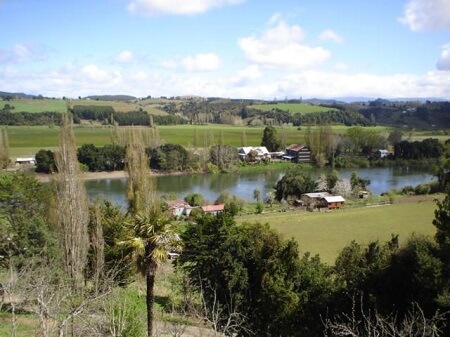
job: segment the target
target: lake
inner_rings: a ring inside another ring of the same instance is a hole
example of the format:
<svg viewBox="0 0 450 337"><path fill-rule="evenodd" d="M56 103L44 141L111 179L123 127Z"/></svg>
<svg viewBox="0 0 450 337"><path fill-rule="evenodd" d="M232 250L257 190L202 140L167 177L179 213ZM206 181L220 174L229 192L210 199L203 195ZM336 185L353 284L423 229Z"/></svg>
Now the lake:
<svg viewBox="0 0 450 337"><path fill-rule="evenodd" d="M254 201L253 194L255 189L260 190L263 198L268 192L272 191L275 184L281 179L285 172L275 172L253 173L206 174L164 175L156 176L158 195L176 195L180 198L184 198L188 193L200 193L213 204L222 191L227 191L232 195L236 195L250 202ZM399 189L409 185L415 186L422 183L429 183L435 178L423 170L403 168L369 168L365 169L343 169L338 171L339 179L349 179L353 171L361 177L370 179L371 183L368 188L373 194L378 195L394 188ZM126 179L100 179L86 181L86 186L88 193L91 198L102 196L118 204L126 205L125 193ZM319 170L311 170L311 177L316 178L325 171Z"/></svg>

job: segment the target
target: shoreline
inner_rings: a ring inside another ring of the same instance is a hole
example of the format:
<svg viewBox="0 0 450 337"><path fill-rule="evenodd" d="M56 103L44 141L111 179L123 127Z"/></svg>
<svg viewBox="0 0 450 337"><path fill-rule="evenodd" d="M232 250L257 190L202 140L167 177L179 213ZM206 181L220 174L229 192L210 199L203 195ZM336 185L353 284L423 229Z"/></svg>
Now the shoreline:
<svg viewBox="0 0 450 337"><path fill-rule="evenodd" d="M107 171L104 171L100 172L83 172L80 176L83 181L87 180L108 179L118 179L127 178L128 176L126 172L124 171L113 171L109 172ZM42 183L46 183L50 182L53 175L52 174L40 173L34 173L33 171L33 176L40 182Z"/></svg>
<svg viewBox="0 0 450 337"><path fill-rule="evenodd" d="M120 179L128 178L127 172L123 170L121 171L112 171L90 172L83 172L79 175L83 181L92 180ZM44 183L49 183L53 175L44 173L37 173L33 172L32 174L39 182ZM171 175L179 175L188 174L188 172L158 172L152 171L152 174L156 176Z"/></svg>

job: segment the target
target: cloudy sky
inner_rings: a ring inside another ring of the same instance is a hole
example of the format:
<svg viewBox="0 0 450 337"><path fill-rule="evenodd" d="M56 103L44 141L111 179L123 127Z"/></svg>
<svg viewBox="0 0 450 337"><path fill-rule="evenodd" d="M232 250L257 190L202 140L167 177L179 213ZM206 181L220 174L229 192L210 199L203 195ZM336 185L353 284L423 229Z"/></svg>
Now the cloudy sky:
<svg viewBox="0 0 450 337"><path fill-rule="evenodd" d="M103 94L126 94L140 97L190 95L264 99L352 97L437 97L450 99L450 0L378 0L374 1L344 0L82 0L71 1L51 0L0 0L0 91L19 92L55 97L73 97Z"/></svg>

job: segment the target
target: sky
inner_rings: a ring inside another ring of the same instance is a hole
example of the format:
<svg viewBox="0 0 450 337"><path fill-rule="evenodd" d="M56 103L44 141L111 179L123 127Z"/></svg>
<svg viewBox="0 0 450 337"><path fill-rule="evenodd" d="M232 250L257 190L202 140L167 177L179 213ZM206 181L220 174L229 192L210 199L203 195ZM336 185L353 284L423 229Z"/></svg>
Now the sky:
<svg viewBox="0 0 450 337"><path fill-rule="evenodd" d="M450 0L378 0L374 1L346 0L80 0L72 1L50 0L0 0L0 91L16 92L60 98L64 96L74 98L91 95L120 94L144 97L196 95L206 97L278 100L291 99L357 97L407 98L430 97L450 99Z"/></svg>

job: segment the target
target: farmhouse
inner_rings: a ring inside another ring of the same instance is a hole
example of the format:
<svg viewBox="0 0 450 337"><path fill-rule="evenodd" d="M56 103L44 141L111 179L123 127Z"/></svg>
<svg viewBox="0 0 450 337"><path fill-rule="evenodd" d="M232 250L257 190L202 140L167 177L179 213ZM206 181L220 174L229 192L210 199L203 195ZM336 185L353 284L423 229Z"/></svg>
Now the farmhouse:
<svg viewBox="0 0 450 337"><path fill-rule="evenodd" d="M203 206L201 207L203 211L203 212L212 214L213 215L217 215L224 211L225 205L223 204L220 204L216 205L209 205Z"/></svg>
<svg viewBox="0 0 450 337"><path fill-rule="evenodd" d="M268 158L270 158L270 154L266 147L262 146L258 147L252 147L248 146L250 147L242 147L238 148L238 150L239 158L244 161L259 161Z"/></svg>
<svg viewBox="0 0 450 337"><path fill-rule="evenodd" d="M182 200L167 200L166 203L167 204L169 208L168 210L169 214L176 217L184 215L189 216L191 212L194 207L190 206L186 201Z"/></svg>
<svg viewBox="0 0 450 337"><path fill-rule="evenodd" d="M329 209L338 209L344 207L345 199L341 196L327 196L329 197L324 197L325 202L326 202L328 210Z"/></svg>
<svg viewBox="0 0 450 337"><path fill-rule="evenodd" d="M333 196L326 192L316 192L314 193L308 193L302 194L301 199L304 203L310 210L315 209L325 208L330 209L335 209L344 207L345 199L341 196Z"/></svg>
<svg viewBox="0 0 450 337"><path fill-rule="evenodd" d="M282 157L283 159L298 163L311 162L311 152L309 148L304 145L294 144L292 144L285 149L285 153Z"/></svg>

